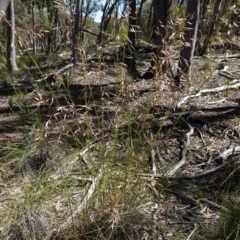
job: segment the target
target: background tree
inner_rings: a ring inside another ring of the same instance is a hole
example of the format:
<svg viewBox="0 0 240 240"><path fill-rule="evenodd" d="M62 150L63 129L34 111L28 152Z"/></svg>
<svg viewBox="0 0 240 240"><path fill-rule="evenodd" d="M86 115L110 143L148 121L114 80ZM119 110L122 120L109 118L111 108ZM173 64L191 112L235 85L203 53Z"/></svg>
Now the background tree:
<svg viewBox="0 0 240 240"><path fill-rule="evenodd" d="M180 36L183 36L183 49L187 45L192 46L190 32L186 29L193 28L192 22L187 27L187 23L194 20L191 16L187 16L183 34L184 13L187 5L189 6L190 2L178 0L149 1L145 0L109 0L105 1L102 11L102 20L100 24L94 22L93 16L100 7L102 3L96 0L56 0L52 1L48 0L35 0L31 1L27 0L15 0L16 4L16 21L18 36L18 48L20 52L33 51L33 54L37 52L36 57L44 53L48 56L54 55L62 47L66 50L71 48L72 57L73 61L78 61L76 56L81 46L85 48L96 42L101 46L105 45L104 36L107 32L109 41L117 41L118 43L127 44L127 60L130 72L135 76L140 76L135 65L135 45L141 43L152 44L155 56L148 71L140 77L145 78L149 78L153 77L156 71L165 72L170 68L167 55L171 54L169 50L179 42ZM202 0L200 3L200 20L199 31L197 31L207 38L199 40L203 41L202 51L215 40L214 35L217 25L221 29L226 28L231 25L232 29L237 25L238 15L230 13L237 10L233 7L238 2L234 0L229 1L225 0ZM0 39L0 48L6 53L5 47L7 43L7 36L5 31L4 33L1 25L0 30L4 37ZM176 78L180 73L180 68L184 75L185 68L183 61L180 57L179 64L179 69ZM6 9L10 0L2 0L0 3L0 8L6 11ZM179 33L173 37L177 41L172 42L172 38L168 39L170 31L175 32L175 28ZM229 16L221 18L224 8L229 9ZM221 30L218 36L226 36L229 40L233 33L227 35ZM185 57L185 65L189 65L190 61ZM181 49L181 55L186 52ZM4 15L0 13L0 20ZM88 34L92 34L90 38Z"/></svg>
<svg viewBox="0 0 240 240"><path fill-rule="evenodd" d="M35 17L35 8L34 10L35 6L35 0L32 0L31 4L32 20L32 41L33 53L35 56L36 52L36 40L35 25L35 20L36 22Z"/></svg>
<svg viewBox="0 0 240 240"><path fill-rule="evenodd" d="M76 6L74 12L74 21L72 35L72 61L75 65L79 60L80 56L79 55L79 46L78 41L79 41L78 37L79 37L80 18L81 8L80 10L81 4L81 0L76 0Z"/></svg>
<svg viewBox="0 0 240 240"><path fill-rule="evenodd" d="M167 63L165 59L164 61L166 48L167 32L167 20L169 16L169 11L172 4L172 0L162 0L164 1L153 0L154 12L154 32L153 34L155 46L154 49L154 57L151 63L151 66L143 76L144 79L152 78L156 73L156 67L158 70L162 69L162 72L166 72L167 68Z"/></svg>
<svg viewBox="0 0 240 240"><path fill-rule="evenodd" d="M213 35L216 31L217 23L219 19L219 13L221 8L222 2L222 0L216 0L214 7L213 15L210 26L209 31L206 36L204 41L203 45L200 50L199 53L201 56L206 53L207 49L208 48L211 41Z"/></svg>
<svg viewBox="0 0 240 240"><path fill-rule="evenodd" d="M81 33L80 32L81 38L82 43L84 40L84 32L87 24L87 20L89 19L91 15L97 8L97 2L93 0L82 0L82 4L81 11L82 9L81 16L81 25L80 29Z"/></svg>
<svg viewBox="0 0 240 240"><path fill-rule="evenodd" d="M117 4L119 0L114 0L112 4L111 5L111 1L106 1L106 2L103 8L102 20L101 20L99 33L97 39L97 45L101 46L102 44L104 35L110 20L111 16L112 15Z"/></svg>
<svg viewBox="0 0 240 240"><path fill-rule="evenodd" d="M180 56L178 64L177 74L175 78L177 85L179 85L181 81L181 79L183 75L187 75L189 74L192 63L195 47L197 36L199 18L200 6L200 0L188 0L186 12L185 30L184 31L182 42L182 48L180 52Z"/></svg>
<svg viewBox="0 0 240 240"><path fill-rule="evenodd" d="M12 0L10 0L7 10L7 50L7 66L10 72L11 71L18 71L18 68L16 62L16 53L15 34L15 20L14 5L14 1Z"/></svg>
<svg viewBox="0 0 240 240"><path fill-rule="evenodd" d="M139 73L136 68L135 55L136 36L137 30L137 23L138 23L136 11L136 0L128 0L129 13L128 22L128 36L127 41L126 58L126 62L128 71L130 74L134 79L137 78L141 77Z"/></svg>

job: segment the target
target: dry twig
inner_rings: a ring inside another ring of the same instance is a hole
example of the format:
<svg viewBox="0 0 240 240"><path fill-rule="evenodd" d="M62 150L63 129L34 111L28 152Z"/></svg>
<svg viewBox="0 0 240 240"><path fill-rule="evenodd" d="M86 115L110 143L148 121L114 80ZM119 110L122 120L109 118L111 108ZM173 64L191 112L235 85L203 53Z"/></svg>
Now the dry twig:
<svg viewBox="0 0 240 240"><path fill-rule="evenodd" d="M172 179L177 178L190 179L194 179L204 177L210 174L214 173L223 168L227 164L226 160L231 156L235 155L240 154L240 146L237 146L226 150L220 154L220 155L215 158L214 159L214 160L221 159L223 160L223 163L220 165L212 169L208 170L205 171L195 175L187 175L175 176L174 178L173 174L168 174L170 173L164 174L140 174L144 177L159 178L168 178ZM180 164L182 160L175 166L174 170L176 167L176 166Z"/></svg>
<svg viewBox="0 0 240 240"><path fill-rule="evenodd" d="M194 224L194 228L189 235L187 239L188 240L190 240L193 235L197 229L197 225L195 224Z"/></svg>
<svg viewBox="0 0 240 240"><path fill-rule="evenodd" d="M77 217L83 210L87 205L87 204L93 195L96 189L97 185L102 177L103 175L103 170L104 169L100 168L99 172L96 178L94 178L90 187L87 194L86 195L83 200L79 205L77 208L77 210L70 215L67 219L60 227L58 230L59 231L60 231L67 228L68 227L75 221L76 221Z"/></svg>
<svg viewBox="0 0 240 240"><path fill-rule="evenodd" d="M186 156L189 148L190 142L190 138L193 134L194 133L194 129L191 125L187 123L190 129L191 130L187 133L186 134L186 141L185 141L181 156L181 158L180 162L177 163L167 174L167 176L173 176L186 162Z"/></svg>
<svg viewBox="0 0 240 240"><path fill-rule="evenodd" d="M176 109L176 110L180 110L182 105L187 101L192 98L200 97L201 95L209 93L214 93L221 92L227 90L237 89L240 88L240 81L236 82L238 83L226 85L219 87L210 89L206 89L200 90L197 94L191 95L189 95L185 97L177 104Z"/></svg>

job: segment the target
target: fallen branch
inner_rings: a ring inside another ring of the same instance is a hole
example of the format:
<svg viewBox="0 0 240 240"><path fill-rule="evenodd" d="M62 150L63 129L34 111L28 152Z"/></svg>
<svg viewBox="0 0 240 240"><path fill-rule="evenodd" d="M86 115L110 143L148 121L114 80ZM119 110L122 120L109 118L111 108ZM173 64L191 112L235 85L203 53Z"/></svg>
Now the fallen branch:
<svg viewBox="0 0 240 240"><path fill-rule="evenodd" d="M225 161L227 160L229 156L235 155L240 153L240 146L235 146L237 147L233 147L231 148L226 150L222 153L216 158L213 160L219 159L223 159L221 160Z"/></svg>
<svg viewBox="0 0 240 240"><path fill-rule="evenodd" d="M231 54L233 55L229 55L217 56L211 56L211 58L227 59L228 58L240 58L240 54Z"/></svg>
<svg viewBox="0 0 240 240"><path fill-rule="evenodd" d="M88 33L95 36L97 36L99 35L95 33L88 29L82 28L80 30L84 32Z"/></svg>
<svg viewBox="0 0 240 240"><path fill-rule="evenodd" d="M190 129L191 130L187 133L186 134L186 141L185 141L181 156L181 158L180 162L177 163L172 170L170 170L167 174L167 176L173 176L186 162L186 156L189 148L190 142L190 138L193 134L194 133L194 129L191 125L187 123Z"/></svg>
<svg viewBox="0 0 240 240"><path fill-rule="evenodd" d="M197 174L190 176L192 175L183 175L181 176L185 179L195 179L204 177L208 175L216 172L223 168L226 164L226 162L224 162L224 163L212 169L208 170L205 171L198 174Z"/></svg>
<svg viewBox="0 0 240 240"><path fill-rule="evenodd" d="M235 77L230 73L226 71L221 71L220 70L219 75L224 77L230 80L234 80L237 78Z"/></svg>
<svg viewBox="0 0 240 240"><path fill-rule="evenodd" d="M49 78L51 81L50 77L51 79L53 75L58 75L61 74L68 69L73 67L73 63L71 63L67 65L55 72L54 74L52 72L51 74L44 77L35 81L35 82L40 84L46 81L48 82Z"/></svg>
<svg viewBox="0 0 240 240"><path fill-rule="evenodd" d="M213 207L221 211L230 212L228 211L230 210L225 207L216 203L205 198L195 199L187 195L175 190L176 191L170 190L168 190L166 191L174 195L178 198L180 198L185 202L192 205L196 206L202 203L209 206L209 207Z"/></svg>
<svg viewBox="0 0 240 240"><path fill-rule="evenodd" d="M67 65L55 72L58 74L61 74L62 73L68 69L73 67L73 63L71 63Z"/></svg>
<svg viewBox="0 0 240 240"><path fill-rule="evenodd" d="M200 90L197 94L191 95L185 97L177 104L176 109L176 110L180 110L182 105L187 101L192 98L200 97L201 95L209 93L216 93L221 92L227 90L237 89L240 88L240 82L238 81L237 83L233 84L226 85L219 87L210 89L206 89Z"/></svg>
<svg viewBox="0 0 240 240"><path fill-rule="evenodd" d="M227 162L226 160L231 156L233 156L239 154L240 154L240 146L236 146L238 147L233 147L224 151L220 155L213 159L214 160L220 159L224 162L220 165L212 169L208 170L205 171L195 175L183 175L177 176L169 175L169 173L165 174L142 174L140 175L144 177L159 178L166 178L173 179L180 178L188 180L189 179L195 179L207 176L208 175L216 172L226 166Z"/></svg>
<svg viewBox="0 0 240 240"><path fill-rule="evenodd" d="M150 142L150 141L146 136L144 133L144 138L147 143L151 149L151 154L150 159L151 161L153 174L156 174L157 170L157 166L155 157L156 155L155 151L153 147Z"/></svg>
<svg viewBox="0 0 240 240"><path fill-rule="evenodd" d="M75 222L77 218L83 210L87 205L87 204L93 195L99 182L103 175L103 170L101 167L97 176L97 177L92 180L92 183L88 191L88 192L81 203L79 205L77 208L77 210L71 214L63 224L59 227L58 232L67 228L74 222Z"/></svg>
<svg viewBox="0 0 240 240"><path fill-rule="evenodd" d="M188 240L192 239L191 238L194 234L197 229L197 226L194 222L194 228L189 235L187 239Z"/></svg>
<svg viewBox="0 0 240 240"><path fill-rule="evenodd" d="M205 198L202 198L198 199L198 201L204 204L207 204L208 206L213 207L221 211L228 212L230 212L230 210L223 206L216 203Z"/></svg>

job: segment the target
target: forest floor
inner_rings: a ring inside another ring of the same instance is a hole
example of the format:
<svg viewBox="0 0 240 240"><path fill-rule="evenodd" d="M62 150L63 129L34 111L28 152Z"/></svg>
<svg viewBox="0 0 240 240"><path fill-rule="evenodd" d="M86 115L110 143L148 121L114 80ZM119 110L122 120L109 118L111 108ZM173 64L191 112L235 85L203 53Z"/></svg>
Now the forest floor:
<svg viewBox="0 0 240 240"><path fill-rule="evenodd" d="M239 186L240 174L240 61L238 55L230 57L226 54L218 54L194 60L191 76L191 80L184 82L185 88L177 89L166 76L160 76L149 80L133 81L128 75L124 65L113 61L108 57L101 61L96 57L90 57L76 67L70 66L57 74L53 75L68 64L64 61L58 62L51 61L15 74L10 83L3 81L0 92L0 239L173 239L239 239L240 211Z"/></svg>

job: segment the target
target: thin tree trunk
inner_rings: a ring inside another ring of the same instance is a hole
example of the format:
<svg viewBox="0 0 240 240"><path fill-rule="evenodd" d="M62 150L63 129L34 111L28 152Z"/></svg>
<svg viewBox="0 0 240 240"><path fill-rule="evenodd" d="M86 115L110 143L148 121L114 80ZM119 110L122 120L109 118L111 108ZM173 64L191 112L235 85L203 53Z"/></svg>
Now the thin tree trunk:
<svg viewBox="0 0 240 240"><path fill-rule="evenodd" d="M55 6L54 9L54 25L53 34L54 38L53 36L54 40L54 51L58 51L57 50L59 47L60 42L59 39L59 10L57 6Z"/></svg>
<svg viewBox="0 0 240 240"><path fill-rule="evenodd" d="M155 39L155 43L158 47L159 48L163 48L165 47L167 32L167 19L169 14L169 10L171 6L172 2L171 0L164 0L160 1L156 0L153 0L155 16L155 33L154 31Z"/></svg>
<svg viewBox="0 0 240 240"><path fill-rule="evenodd" d="M75 65L80 59L79 52L78 40L79 35L80 19L80 15L81 11L80 8L81 4L81 0L77 0L76 3L76 7L74 13L74 23L72 33L72 61Z"/></svg>
<svg viewBox="0 0 240 240"><path fill-rule="evenodd" d="M210 0L202 0L200 4L200 17L199 17L200 19L197 36L196 44L195 48L195 52L199 55L201 55L202 48L201 39L203 34L205 34L204 31L203 26L204 28L204 21L206 20L205 17L209 3Z"/></svg>
<svg viewBox="0 0 240 240"><path fill-rule="evenodd" d="M127 45L125 63L126 61L128 71L131 76L135 79L140 77L140 75L136 68L135 55L136 36L137 26L136 4L136 0L128 0L129 6L129 20Z"/></svg>
<svg viewBox="0 0 240 240"><path fill-rule="evenodd" d="M206 37L205 38L204 42L199 55L201 56L205 54L210 43L211 43L211 39L213 35L213 34L216 30L217 22L219 18L219 14L222 3L222 0L216 0L214 8L213 17L212 21L211 22L210 29Z"/></svg>
<svg viewBox="0 0 240 240"><path fill-rule="evenodd" d="M35 13L34 9L35 5L35 0L32 1L32 7L31 5L32 11L32 41L33 53L35 56L36 52L36 40L35 25Z"/></svg>
<svg viewBox="0 0 240 240"><path fill-rule="evenodd" d="M166 47L167 29L167 20L169 15L169 11L172 4L172 0L163 0L161 1L157 0L153 0L154 12L154 39L155 43L154 56L153 60L151 61L151 65L150 67L142 77L142 78L147 79L152 78L154 77L156 73L156 68L159 72L160 68L163 73L165 73L166 72L169 66L168 61L166 61L165 56Z"/></svg>
<svg viewBox="0 0 240 240"><path fill-rule="evenodd" d="M142 14L143 6L146 1L147 0L141 0L137 15L138 23L139 26L140 24Z"/></svg>
<svg viewBox="0 0 240 240"><path fill-rule="evenodd" d="M154 23L153 19L153 15L152 17L154 9L153 4L153 2L150 6L150 11L147 22L147 28L148 30L151 26L152 24L152 20ZM153 39L153 34L151 34L151 39Z"/></svg>
<svg viewBox="0 0 240 240"><path fill-rule="evenodd" d="M80 13L80 18L79 29L80 27L79 32L79 37L81 42L83 42L83 33L81 29L83 28L83 11L84 1L86 0L81 0L81 4L80 9L81 10ZM90 1L92 0L87 0Z"/></svg>
<svg viewBox="0 0 240 240"><path fill-rule="evenodd" d="M162 71L165 72L167 71L167 64L164 60L166 48L167 30L167 20L169 15L169 11L172 4L172 0L161 0L163 1L154 0L153 3L154 3L155 11L155 22L156 20L155 27L154 36L156 48L155 51L155 60L157 64L162 64Z"/></svg>
<svg viewBox="0 0 240 240"><path fill-rule="evenodd" d="M130 11L129 16L129 21L128 38L128 45L130 52L134 52L135 51L136 39L136 28L137 24L136 7L136 0L129 0L129 7Z"/></svg>
<svg viewBox="0 0 240 240"><path fill-rule="evenodd" d="M18 71L18 68L16 62L16 54L15 35L15 24L14 5L14 1L12 0L10 0L10 2L7 9L7 19L8 23L7 28L7 66L9 70L9 71L13 72L14 71Z"/></svg>
<svg viewBox="0 0 240 240"><path fill-rule="evenodd" d="M181 51L180 52L180 58L179 58L177 74L175 77L176 84L179 85L181 81L181 79L183 75L187 75L190 73L195 47L197 35L199 18L200 4L200 0L188 0L186 12L185 31L184 30L183 41L183 46Z"/></svg>
<svg viewBox="0 0 240 240"><path fill-rule="evenodd" d="M101 46L103 41L104 31L105 22L107 19L107 10L109 3L109 1L106 1L106 2L103 9L102 19L101 20L99 33L97 39L97 45L100 46Z"/></svg>
<svg viewBox="0 0 240 240"><path fill-rule="evenodd" d="M118 35L119 29L119 23L118 19L119 11L119 4L118 2L115 9L114 18L114 27L113 25L114 31L114 35L113 39L116 40L116 36Z"/></svg>
<svg viewBox="0 0 240 240"><path fill-rule="evenodd" d="M87 21L87 20L89 16L93 11L95 7L95 5L94 5L91 7L92 0L88 0L87 3L85 11L85 13L84 17L82 21L81 29L84 29L86 25ZM81 30L81 39L83 43L84 37L84 31Z"/></svg>
<svg viewBox="0 0 240 240"><path fill-rule="evenodd" d="M103 14L100 26L100 30L97 38L97 45L100 46L102 45L104 35L106 30L112 14L118 1L119 0L115 0L111 6L109 8L109 1L106 1L103 11Z"/></svg>
<svg viewBox="0 0 240 240"><path fill-rule="evenodd" d="M122 11L120 15L120 20L118 22L118 28L117 32L119 32L120 27L125 15L126 15L128 3L127 1L124 1L124 3ZM118 4L118 8L119 6L121 4Z"/></svg>

